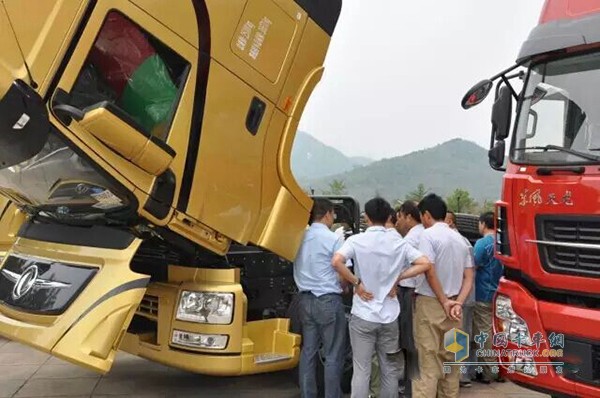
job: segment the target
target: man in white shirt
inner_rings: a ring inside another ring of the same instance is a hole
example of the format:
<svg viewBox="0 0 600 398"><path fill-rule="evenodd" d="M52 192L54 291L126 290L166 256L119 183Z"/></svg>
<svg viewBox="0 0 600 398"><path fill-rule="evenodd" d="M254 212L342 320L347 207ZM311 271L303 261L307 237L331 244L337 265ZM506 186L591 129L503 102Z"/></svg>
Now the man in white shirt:
<svg viewBox="0 0 600 398"><path fill-rule="evenodd" d="M374 398L378 397L380 388L380 380L379 361L376 353L374 353L372 361L372 365L370 381L370 391L369 398ZM399 233L396 228L397 218L396 213L393 209L384 227L390 232L395 233ZM403 366L399 370L401 374L405 374ZM404 358L399 358L400 364L403 363ZM405 311L401 311L400 318L404 312Z"/></svg>
<svg viewBox="0 0 600 398"><path fill-rule="evenodd" d="M412 379L418 378L418 358L414 340L413 323L413 315L415 287L418 280L425 279L422 275L418 277L403 280L400 282L399 297L400 305L402 309L399 319L400 335L400 341L401 347L404 351L405 366L404 367L404 393L406 397L410 397L412 390ZM425 229L421 223L420 214L417 203L413 201L405 201L399 208L397 214L397 229L404 238L405 241L415 248L418 248L422 233Z"/></svg>
<svg viewBox="0 0 600 398"><path fill-rule="evenodd" d="M450 374L444 374L443 362L454 362L454 355L444 348L444 334L454 328L462 327L460 317L451 317L447 314L457 314L449 308L462 305L470 293L473 283L473 271L469 251L460 235L451 229L444 221L448 209L442 198L434 194L429 194L419 204L422 223L426 229L422 234L418 249L433 261L433 273L437 277L425 280L416 287L415 330L415 341L418 352L419 364L419 379L413 381L413 396L417 398L459 398L459 368L452 365ZM429 284L435 281L434 286ZM442 286L436 286L438 282Z"/></svg>
<svg viewBox="0 0 600 398"><path fill-rule="evenodd" d="M431 269L430 261L417 250L408 244L394 231L388 231L384 226L392 210L388 202L380 198L375 198L364 204L368 227L365 232L349 238L335 254L332 263L341 277L355 286L350 324L350 336L353 353L352 397L363 398L368 397L372 355L375 351L379 359L381 378L380 398L396 398L398 394L398 373L393 354L399 353L398 341L399 333L397 318L401 310L396 295L392 293L400 280L416 276ZM351 273L345 264L349 258L353 260L355 271L360 278Z"/></svg>

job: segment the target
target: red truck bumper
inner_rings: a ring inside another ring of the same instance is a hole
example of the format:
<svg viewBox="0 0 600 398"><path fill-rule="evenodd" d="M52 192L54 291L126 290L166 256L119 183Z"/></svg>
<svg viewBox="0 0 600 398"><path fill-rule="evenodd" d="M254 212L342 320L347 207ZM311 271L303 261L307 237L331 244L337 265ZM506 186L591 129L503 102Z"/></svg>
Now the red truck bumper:
<svg viewBox="0 0 600 398"><path fill-rule="evenodd" d="M504 296L510 298L513 311L526 322L531 337L538 331L543 336L538 347L518 347L516 343L508 342L508 349L530 348L536 350L536 355L529 357L517 355L515 357L503 356L499 357L501 375L522 386L558 397L600 397L600 311L547 302L538 300L520 284L502 278L494 303L496 309L499 296ZM551 357L550 350L561 350L560 345L550 345L557 340L548 338L551 334L564 336L564 348L561 357ZM494 310L494 334L500 332L500 321ZM522 362L535 363L527 367L528 373L523 366L510 367L508 363ZM555 365L564 361L564 367ZM550 363L549 365L538 365L537 363Z"/></svg>

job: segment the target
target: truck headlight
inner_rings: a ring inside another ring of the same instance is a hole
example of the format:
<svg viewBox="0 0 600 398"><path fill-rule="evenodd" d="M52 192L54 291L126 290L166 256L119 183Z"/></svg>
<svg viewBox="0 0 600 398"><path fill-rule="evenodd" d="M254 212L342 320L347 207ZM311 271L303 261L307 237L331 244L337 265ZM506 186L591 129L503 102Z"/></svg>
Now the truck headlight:
<svg viewBox="0 0 600 398"><path fill-rule="evenodd" d="M508 340L516 344L519 345L533 346L533 344L527 323L513 310L511 301L509 297L500 294L496 296L495 309L495 314L498 319L497 325L501 332L508 333Z"/></svg>
<svg viewBox="0 0 600 398"><path fill-rule="evenodd" d="M227 324L231 323L233 314L234 297L234 293L222 293L204 292L182 291L177 312L176 319L180 320L200 323L217 324Z"/></svg>

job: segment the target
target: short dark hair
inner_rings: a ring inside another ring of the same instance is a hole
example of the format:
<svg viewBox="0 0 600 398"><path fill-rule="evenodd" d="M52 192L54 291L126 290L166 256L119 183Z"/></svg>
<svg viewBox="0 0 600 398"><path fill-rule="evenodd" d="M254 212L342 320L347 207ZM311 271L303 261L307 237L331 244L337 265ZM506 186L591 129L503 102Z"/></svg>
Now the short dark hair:
<svg viewBox="0 0 600 398"><path fill-rule="evenodd" d="M479 221L485 224L486 228L490 229L494 229L494 213L490 211L481 214L479 218Z"/></svg>
<svg viewBox="0 0 600 398"><path fill-rule="evenodd" d="M365 207L365 212L367 216L373 223L380 224L384 225L387 221L389 217L393 210L390 204L386 200L382 198L376 197L366 202Z"/></svg>
<svg viewBox="0 0 600 398"><path fill-rule="evenodd" d="M415 201L409 200L404 202L403 202L399 208L398 207L398 212L404 215L404 216L409 215L417 222L420 223L421 221L420 211L419 210L418 205Z"/></svg>
<svg viewBox="0 0 600 398"><path fill-rule="evenodd" d="M390 221L392 224L396 224L397 220L396 211L392 209L392 210L390 214Z"/></svg>
<svg viewBox="0 0 600 398"><path fill-rule="evenodd" d="M333 203L329 199L323 198L315 198L311 212L311 216L310 219L311 223L317 221L321 220L328 212L333 211L334 207Z"/></svg>
<svg viewBox="0 0 600 398"><path fill-rule="evenodd" d="M439 221L444 221L447 211L447 206L444 200L439 196L433 193L427 195L420 201L418 206L419 210L422 215L429 211L434 220Z"/></svg>
<svg viewBox="0 0 600 398"><path fill-rule="evenodd" d="M446 215L450 215L451 218L454 224L456 224L456 215L453 211L449 210L448 210L446 214Z"/></svg>

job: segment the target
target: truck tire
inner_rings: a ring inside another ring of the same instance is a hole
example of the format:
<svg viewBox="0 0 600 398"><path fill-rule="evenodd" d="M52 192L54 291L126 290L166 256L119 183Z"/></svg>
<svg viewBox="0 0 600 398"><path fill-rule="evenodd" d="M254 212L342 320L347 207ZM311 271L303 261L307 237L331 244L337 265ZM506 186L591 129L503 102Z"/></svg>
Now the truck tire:
<svg viewBox="0 0 600 398"><path fill-rule="evenodd" d="M458 213L456 216L456 226L460 234L467 238L473 245L481 236L479 232L479 217L475 215Z"/></svg>
<svg viewBox="0 0 600 398"><path fill-rule="evenodd" d="M346 338L347 343L341 383L342 392L346 394L350 393L351 388L352 370L352 351L348 334L348 329L346 328L347 337ZM290 320L290 332L302 335L302 330L299 312L299 296L295 295L292 299L288 308L287 316ZM325 383L324 378L324 359L321 352L319 350L319 360L317 363L317 385L319 398L323 396L325 391L324 387ZM292 370L292 376L296 385L299 386L299 368L298 366Z"/></svg>

